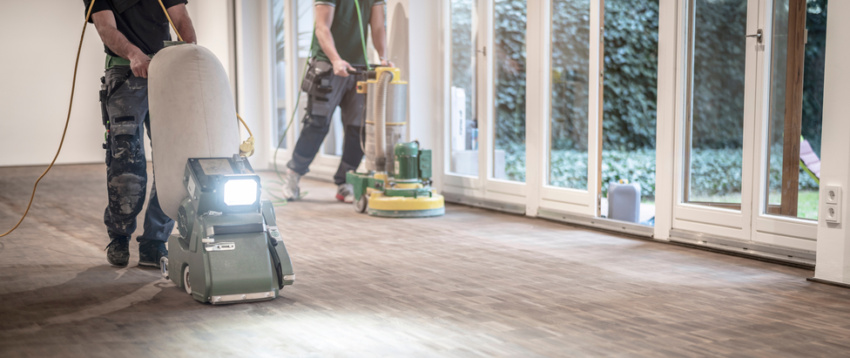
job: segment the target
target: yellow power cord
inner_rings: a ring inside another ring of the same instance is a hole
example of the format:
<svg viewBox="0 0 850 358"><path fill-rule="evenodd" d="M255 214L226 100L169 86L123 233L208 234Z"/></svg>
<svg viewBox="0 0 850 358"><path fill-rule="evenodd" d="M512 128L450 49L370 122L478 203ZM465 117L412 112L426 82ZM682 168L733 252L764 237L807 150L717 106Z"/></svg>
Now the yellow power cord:
<svg viewBox="0 0 850 358"><path fill-rule="evenodd" d="M182 42L183 40L182 36L179 33L177 29L169 15L167 10L162 1L163 0L159 0L159 3L167 19L173 30L178 38L178 40Z"/></svg>
<svg viewBox="0 0 850 358"><path fill-rule="evenodd" d="M247 157L253 155L254 151L254 144L255 142L254 137L250 129L241 116L237 112L237 117L249 134L249 138L242 143L239 148L240 150L240 156ZM240 140L241 138L241 132L240 134Z"/></svg>
<svg viewBox="0 0 850 358"><path fill-rule="evenodd" d="M89 19L96 0L92 0L87 11L77 51L72 81L72 85L67 117L57 151L53 159L47 168L38 178L35 182L28 205L24 213L17 223L8 231L0 235L0 237L5 237L17 229L27 216L33 202L37 189L39 183L53 167L61 151L66 136L72 110L76 81L81 50ZM249 138L240 145L240 155L245 156L249 156L253 154L254 150L254 138L250 130L244 120L237 113L237 117L249 134ZM183 41L168 13L161 0L158 0L168 20L179 40Z"/></svg>
<svg viewBox="0 0 850 358"><path fill-rule="evenodd" d="M66 135L69 124L75 91L75 86L79 61L84 37L88 23L95 0L92 1L87 12L77 52L75 63L70 100L67 117L58 149L53 159L47 168L39 177L35 182L29 202L23 215L13 228L1 235L0 237L6 236L18 228L28 214L34 199L38 184L54 165L61 151Z"/></svg>

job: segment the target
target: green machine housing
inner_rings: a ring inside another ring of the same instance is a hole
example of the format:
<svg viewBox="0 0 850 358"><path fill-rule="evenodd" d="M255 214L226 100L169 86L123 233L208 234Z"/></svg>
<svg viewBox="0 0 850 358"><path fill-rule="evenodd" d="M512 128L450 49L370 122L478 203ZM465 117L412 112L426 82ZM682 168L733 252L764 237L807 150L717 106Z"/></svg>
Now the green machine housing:
<svg viewBox="0 0 850 358"><path fill-rule="evenodd" d="M283 287L294 283L293 267L277 226L273 206L270 201L260 200L260 178L254 173L246 159L236 156L232 158L189 158L183 179L188 195L182 202L178 210L177 224L179 235L171 235L168 240L169 256L161 262L164 277L169 278L197 301L218 304L268 300L276 298Z"/></svg>
<svg viewBox="0 0 850 358"><path fill-rule="evenodd" d="M395 161L396 159L394 180L397 182L404 182L409 181L414 182L425 181L429 182L432 174L432 167L431 150L419 148L419 143L415 141L414 142L402 143L397 144L394 149Z"/></svg>
<svg viewBox="0 0 850 358"><path fill-rule="evenodd" d="M418 141L397 143L394 148L394 173L390 176L382 176L375 173L364 173L348 172L346 180L353 186L355 202L355 207L358 212L367 212L371 215L389 217L422 217L443 215L445 211L442 198L431 189L432 161L432 151L427 149L420 149ZM370 202L369 189L373 189ZM380 192L378 196L373 193Z"/></svg>

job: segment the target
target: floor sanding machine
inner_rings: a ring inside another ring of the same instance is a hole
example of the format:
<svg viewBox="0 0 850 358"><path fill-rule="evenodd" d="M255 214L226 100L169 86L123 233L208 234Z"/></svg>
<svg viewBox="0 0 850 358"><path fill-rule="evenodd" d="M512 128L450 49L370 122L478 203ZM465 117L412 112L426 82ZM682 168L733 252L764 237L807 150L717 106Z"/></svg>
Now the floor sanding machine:
<svg viewBox="0 0 850 358"><path fill-rule="evenodd" d="M168 216L176 220L179 233L171 235L168 240L169 256L161 261L162 273L198 301L216 304L269 300L277 297L284 286L294 284L293 267L277 226L273 207L270 201L261 200L261 180L253 171L247 159L238 155L240 144L236 113L227 74L219 61L209 50L197 45L184 44L166 47L153 57L149 70L149 96L151 140L156 188L161 207Z"/></svg>
<svg viewBox="0 0 850 358"><path fill-rule="evenodd" d="M432 164L432 152L421 148L418 141L406 142L407 124L407 98L408 84L402 80L399 68L378 67L372 71L354 73L366 79L358 82L357 91L367 95L365 122L365 173L347 172L346 182L353 186L355 210L372 216L402 218L439 216L445 213L444 197L431 188Z"/></svg>

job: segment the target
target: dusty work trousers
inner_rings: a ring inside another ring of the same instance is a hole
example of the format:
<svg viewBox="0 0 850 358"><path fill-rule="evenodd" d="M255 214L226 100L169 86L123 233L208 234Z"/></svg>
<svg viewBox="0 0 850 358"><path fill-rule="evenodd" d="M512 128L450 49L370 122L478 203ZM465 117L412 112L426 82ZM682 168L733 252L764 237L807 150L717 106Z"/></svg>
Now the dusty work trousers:
<svg viewBox="0 0 850 358"><path fill-rule="evenodd" d="M144 144L145 125L148 127L147 134L150 139L150 123L148 115L147 79L135 77L128 66L117 66L106 70L100 95L104 124L107 130L105 145L106 155L108 203L104 215L104 222L111 239L122 238L130 238L136 228L136 218L142 210L146 194L147 177ZM158 201L155 188L153 184L144 220L143 233L137 240L166 241L174 226L174 221L162 212Z"/></svg>
<svg viewBox="0 0 850 358"><path fill-rule="evenodd" d="M357 93L355 76L341 77L333 75L331 66L328 62L314 61L308 70L323 72L315 77L316 81L327 80L322 86L316 85L307 93L308 99L305 115L302 122L303 126L295 147L292 158L286 166L300 175L306 174L322 143L329 131L333 114L336 108L340 107L342 120L344 127L344 135L343 152L340 164L334 177L334 182L338 185L345 183L347 172L358 167L363 157L360 141L363 122L363 114L365 107L365 95Z"/></svg>

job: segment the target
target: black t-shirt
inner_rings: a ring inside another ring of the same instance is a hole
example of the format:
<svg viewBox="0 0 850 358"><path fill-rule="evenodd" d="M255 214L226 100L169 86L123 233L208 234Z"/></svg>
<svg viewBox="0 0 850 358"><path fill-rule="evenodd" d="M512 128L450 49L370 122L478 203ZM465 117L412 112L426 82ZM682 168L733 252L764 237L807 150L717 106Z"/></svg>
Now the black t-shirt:
<svg viewBox="0 0 850 358"><path fill-rule="evenodd" d="M112 11L115 17L117 28L132 43L146 54L154 54L164 47L163 41L171 41L170 26L158 0L95 0L95 4L91 14L106 10ZM180 4L186 4L188 0L163 0L163 4L167 8ZM83 0L87 12L92 0ZM117 55L104 45L106 54ZM89 22L93 22L90 18Z"/></svg>

